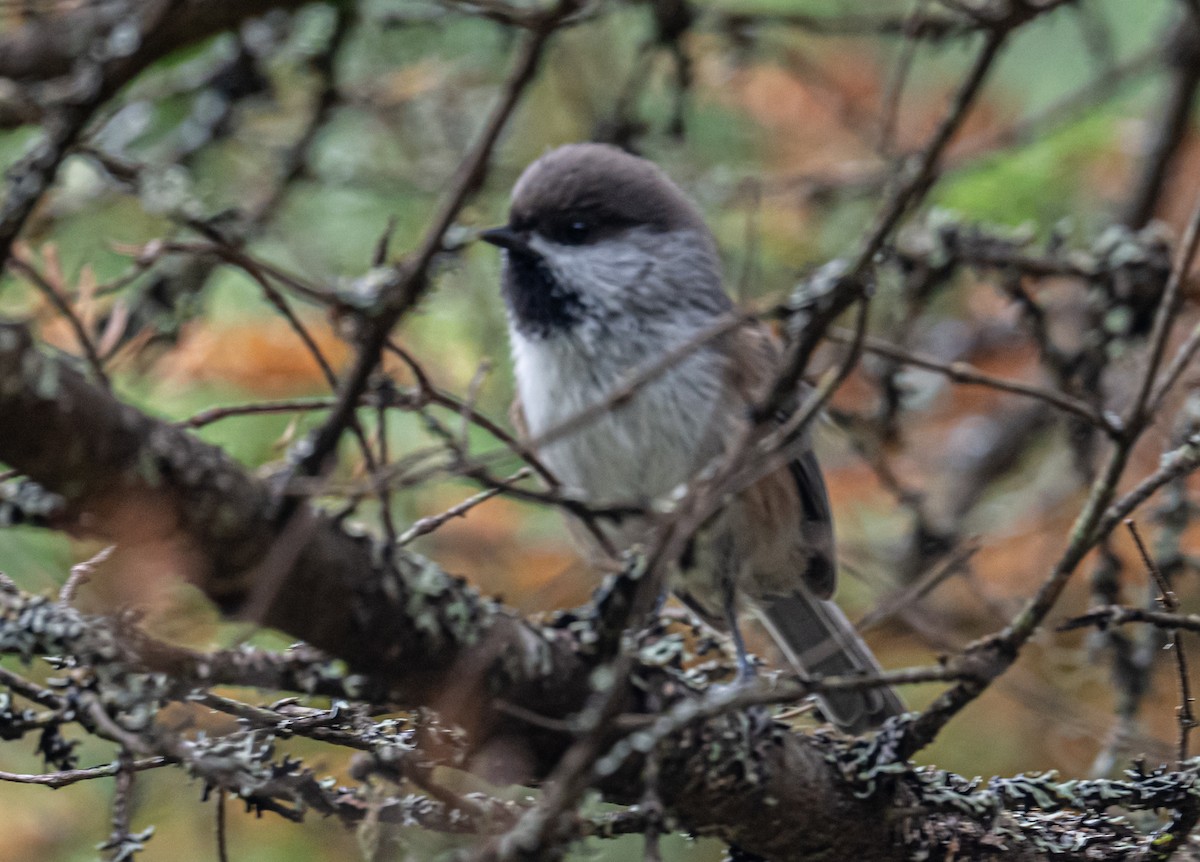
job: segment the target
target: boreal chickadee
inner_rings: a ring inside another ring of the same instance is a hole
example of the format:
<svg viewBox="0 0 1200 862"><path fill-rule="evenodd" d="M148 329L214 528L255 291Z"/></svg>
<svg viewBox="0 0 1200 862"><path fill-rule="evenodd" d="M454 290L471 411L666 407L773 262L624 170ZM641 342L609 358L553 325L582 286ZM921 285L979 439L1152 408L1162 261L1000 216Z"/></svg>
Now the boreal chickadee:
<svg viewBox="0 0 1200 862"><path fill-rule="evenodd" d="M513 188L509 224L482 233L480 237L504 250L502 292L506 304L518 395L516 412L533 440L608 399L635 371L676 350L683 356L620 402L539 447L537 454L570 492L596 504L651 500L668 495L724 453L745 429L749 406L762 396L778 360L778 346L769 331L752 320L705 342L700 336L734 308L723 288L721 264L715 241L695 205L656 165L611 146L585 143L555 148L528 166ZM835 585L833 527L825 486L813 453L804 447L795 458L744 489L698 532L671 577L674 592L711 624L734 632L742 673L750 672L736 624L739 608L755 611L795 669L810 675L878 672L879 665L839 608L829 600ZM843 729L858 733L904 710L889 688L825 693L822 700L827 715ZM614 545L627 546L646 537L650 521L632 517L609 529Z"/></svg>

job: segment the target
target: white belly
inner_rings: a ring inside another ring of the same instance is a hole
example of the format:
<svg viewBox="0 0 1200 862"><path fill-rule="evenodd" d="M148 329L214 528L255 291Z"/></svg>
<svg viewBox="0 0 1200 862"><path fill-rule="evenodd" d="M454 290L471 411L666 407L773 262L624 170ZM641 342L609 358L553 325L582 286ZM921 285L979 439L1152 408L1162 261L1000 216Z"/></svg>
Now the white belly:
<svg viewBox="0 0 1200 862"><path fill-rule="evenodd" d="M539 455L565 486L567 491L595 503L641 503L670 493L720 452L725 438L715 419L727 420L720 408L723 374L716 354L700 350L636 390L633 397L605 407L567 433L539 447ZM609 399L629 381L631 375L671 348L671 344L654 344L619 352L610 344L588 344L571 335L529 341L516 333L513 343L519 393L529 433L536 440Z"/></svg>

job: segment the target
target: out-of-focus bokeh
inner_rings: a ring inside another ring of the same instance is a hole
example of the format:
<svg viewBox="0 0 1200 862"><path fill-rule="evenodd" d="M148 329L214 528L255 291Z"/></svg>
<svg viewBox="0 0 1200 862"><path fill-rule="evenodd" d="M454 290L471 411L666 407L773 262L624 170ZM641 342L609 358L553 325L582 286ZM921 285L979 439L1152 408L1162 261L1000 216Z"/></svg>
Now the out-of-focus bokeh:
<svg viewBox="0 0 1200 862"><path fill-rule="evenodd" d="M183 420L213 406L330 394L320 370L260 287L241 270L215 265L194 276L195 290L155 297L154 273L169 272L177 286L188 255L165 256L148 274L135 271L148 243L195 240L182 218L215 219L225 210L262 213L245 246L252 255L325 286L363 275L385 235L393 256L412 249L497 95L516 42L507 29L446 2L367 0L270 14L160 61L108 105L23 235L18 254L63 289L83 321L124 319L108 364L119 396L158 416ZM659 41L646 4L596 4L593 15L553 39L539 75L505 133L482 192L463 213L461 234L503 221L507 191L523 167L551 145L599 137L623 141L660 164L699 202L722 246L731 291L746 305L768 308L816 267L852 251L887 193L894 160L928 141L978 49L976 37L908 38L872 25L953 4L835 0L699 1L678 53ZM1004 625L1056 560L1084 496L1089 443L1046 404L985 388L955 385L946 375L870 355L837 397L816 438L837 519L842 603L888 668L924 663ZM945 171L898 244L936 259L939 224L1021 239L1038 252L1119 247L1111 225L1125 220L1173 82L1166 48L1187 4L1165 0L1079 0L1015 33L945 159ZM1014 668L952 724L920 759L973 776L1057 768L1070 777L1110 773L1143 751L1155 762L1172 757L1178 696L1162 644L1131 630L1122 649L1150 651L1136 673L1153 675L1148 697L1123 720L1113 643L1080 633L1041 633ZM416 543L443 566L527 613L583 603L598 580L576 556L559 514L497 497ZM962 360L995 377L1044 383L1046 372L1003 272L959 272L917 304L899 280L877 284L870 334L947 363ZM473 398L479 410L504 425L512 390L495 249L476 244L440 263L433 291L397 334L439 388ZM1 860L89 859L109 829L108 779L56 791L0 783ZM143 605L152 631L196 646L278 638L223 622L188 588L118 551L80 595L90 611ZM139 777L133 824L157 827L141 860L216 859L212 806L180 771L160 770ZM312 816L300 827L229 804L229 851L240 862L356 858L355 834ZM0 529L0 569L26 589L50 590L100 545L25 528ZM250 467L274 462L322 417L322 412L230 417L197 430ZM1135 603L1148 594L1145 572L1124 532L1113 540L1111 565L1089 558L1053 620L1090 606L1099 574ZM1177 237L1200 188L1200 142L1190 118L1154 212L1165 235ZM0 314L34 319L48 342L74 352L73 333L44 293L11 273L0 284ZM443 511L479 490L462 479L436 474L393 497L401 524ZM335 370L352 355L321 308L293 303ZM439 438L419 413L392 416L387 439L395 452L416 452ZM1067 280L1039 282L1037 300L1067 320L1089 300ZM28 742L0 744L0 771L40 772L44 766ZM301 741L287 742L316 769L344 778L348 757ZM1134 454L1130 476L1150 473L1174 429L1164 424ZM1194 606L1194 530L1185 529L1177 587L1187 609ZM665 849L670 860L717 860L721 846L674 837ZM571 858L633 859L638 840L591 843ZM896 413L894 439L855 435L855 417ZM24 128L0 135L0 158L12 163L36 135ZM1098 383L1120 404L1124 359L1115 355ZM474 426L463 433L475 454L501 447ZM80 750L81 764L108 762L112 752L91 741ZM332 89L313 129L326 61L332 64ZM928 703L937 686L907 688L912 706ZM1156 500L1138 515L1154 545ZM0 6L9 28L23 21L21 3ZM347 446L338 474L352 479L359 464ZM414 859L441 847L412 835ZM413 382L407 367L388 360L399 386ZM455 411L432 409L446 428L460 428ZM819 353L814 375L840 355L832 346ZM773 661L770 645L755 631L752 644ZM298 139L312 138L293 166Z"/></svg>

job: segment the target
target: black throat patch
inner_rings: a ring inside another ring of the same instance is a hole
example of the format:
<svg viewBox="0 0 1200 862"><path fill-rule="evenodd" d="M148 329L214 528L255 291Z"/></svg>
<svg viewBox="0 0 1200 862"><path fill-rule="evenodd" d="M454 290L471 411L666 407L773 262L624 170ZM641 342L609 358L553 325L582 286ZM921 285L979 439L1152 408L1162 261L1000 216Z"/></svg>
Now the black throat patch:
<svg viewBox="0 0 1200 862"><path fill-rule="evenodd" d="M571 329L583 319L583 304L577 294L565 287L559 282L541 257L509 250L502 280L503 295L513 315L516 327L523 335L533 338L543 338Z"/></svg>

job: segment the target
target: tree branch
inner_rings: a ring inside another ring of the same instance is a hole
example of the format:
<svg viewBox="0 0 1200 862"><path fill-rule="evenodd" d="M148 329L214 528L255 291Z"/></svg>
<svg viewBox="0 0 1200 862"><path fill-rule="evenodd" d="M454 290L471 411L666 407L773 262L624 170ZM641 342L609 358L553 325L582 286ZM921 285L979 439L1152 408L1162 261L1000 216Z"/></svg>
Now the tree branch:
<svg viewBox="0 0 1200 862"><path fill-rule="evenodd" d="M269 519L271 491L219 452L175 426L149 418L92 385L62 361L40 355L23 326L0 325L0 458L62 496L77 527L111 536L124 545L166 536L178 544L180 567L227 610L246 600L263 577L279 584L262 620L346 659L352 670L369 675L401 706L429 705L466 729L475 763L499 747L527 765L527 781L545 775L570 742L570 735L501 710L497 696L566 727L592 694L588 632L602 629L625 585L619 581L586 615L569 615L547 630L532 625L478 596L422 558L402 552L387 566L371 541L350 535L305 503L285 528ZM888 746L866 750L831 736L799 736L753 712L737 711L738 699L705 705L715 692L689 691L661 666L636 663L633 677L609 683L629 687L622 708L643 712L647 687L664 697L661 718L676 723L658 748L662 805L697 834L715 835L771 859L902 859L928 834L898 841L888 809L905 805L916 784L908 780L902 793L887 781L871 784L862 771L888 763L908 774ZM79 652L79 640L103 631L95 622L55 623L73 608L6 593L0 638L31 620L42 620L39 640L23 641L25 654ZM625 745L630 764L602 757L593 778L610 800L632 802L642 797L638 749L628 747L629 722L618 722L600 746ZM987 860L988 826L958 812L926 819L944 838L977 847ZM206 658L168 648L155 662L172 666L171 676L195 677ZM1016 834L1028 836L1022 852L1004 858L1041 859L1035 838L1046 825L1025 814ZM146 513L154 511L159 535L147 535ZM238 677L275 684L284 681L268 667L269 677ZM146 644L125 632L121 640L133 651ZM89 416L88 435L79 435L80 415ZM897 727L882 737L895 743ZM162 756L183 756L171 747Z"/></svg>

